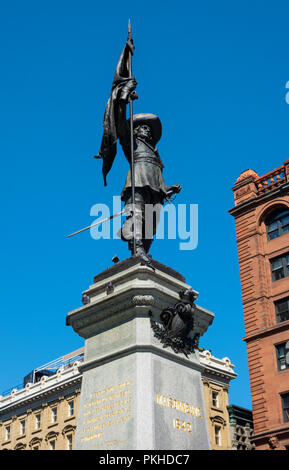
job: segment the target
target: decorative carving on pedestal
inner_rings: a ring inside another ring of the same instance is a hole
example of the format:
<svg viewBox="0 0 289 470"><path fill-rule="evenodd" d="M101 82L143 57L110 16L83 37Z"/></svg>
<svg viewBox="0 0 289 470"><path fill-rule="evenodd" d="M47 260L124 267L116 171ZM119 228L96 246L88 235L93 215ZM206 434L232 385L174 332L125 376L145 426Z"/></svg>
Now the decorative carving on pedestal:
<svg viewBox="0 0 289 470"><path fill-rule="evenodd" d="M169 347L176 353L183 353L187 356L194 351L198 346L200 334L195 334L192 339L188 337L194 328L194 311L195 307L193 303L196 298L196 294L190 289L180 291L179 295L182 301L175 304L174 307L168 307L164 309L160 315L161 325L154 320L151 312L149 312L151 324L155 336L162 343L164 348Z"/></svg>
<svg viewBox="0 0 289 470"><path fill-rule="evenodd" d="M139 294L141 295L135 295L131 298L132 304L136 306L149 305L154 306L152 305L157 305L157 302L153 295L143 295Z"/></svg>

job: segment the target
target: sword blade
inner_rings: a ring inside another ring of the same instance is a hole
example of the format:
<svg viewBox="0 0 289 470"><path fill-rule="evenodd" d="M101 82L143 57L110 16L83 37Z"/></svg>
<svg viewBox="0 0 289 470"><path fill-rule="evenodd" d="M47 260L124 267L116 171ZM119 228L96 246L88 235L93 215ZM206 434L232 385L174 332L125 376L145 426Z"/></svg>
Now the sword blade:
<svg viewBox="0 0 289 470"><path fill-rule="evenodd" d="M123 210L115 214L113 214L113 215L101 220L102 221L95 222L95 223L91 225L81 229L67 236L67 238L69 238L80 233L89 229L93 227L101 224L112 219L125 213L125 210Z"/></svg>

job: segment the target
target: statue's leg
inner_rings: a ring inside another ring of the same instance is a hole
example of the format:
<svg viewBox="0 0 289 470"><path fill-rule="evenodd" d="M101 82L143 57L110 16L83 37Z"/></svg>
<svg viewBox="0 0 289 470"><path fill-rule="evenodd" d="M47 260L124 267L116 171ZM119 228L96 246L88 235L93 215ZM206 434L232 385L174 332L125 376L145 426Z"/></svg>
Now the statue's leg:
<svg viewBox="0 0 289 470"><path fill-rule="evenodd" d="M154 239L144 239L143 242L143 246L146 253L148 253L152 244L153 240Z"/></svg>
<svg viewBox="0 0 289 470"><path fill-rule="evenodd" d="M154 235L156 234L158 224L159 224L162 205L162 198L160 194L153 191L146 187L146 194L145 198L146 202L144 215L143 232L143 245L147 254L153 242Z"/></svg>
<svg viewBox="0 0 289 470"><path fill-rule="evenodd" d="M125 221L121 230L121 237L124 241L128 241L130 251L133 253L134 241L134 237L136 241L136 254L140 254L144 251L143 244L143 235L144 213L145 202L144 201L144 196L142 188L136 188L135 195L135 218L133 217L132 198L130 193L125 203L125 209L127 217ZM134 225L134 219L135 221L135 228Z"/></svg>

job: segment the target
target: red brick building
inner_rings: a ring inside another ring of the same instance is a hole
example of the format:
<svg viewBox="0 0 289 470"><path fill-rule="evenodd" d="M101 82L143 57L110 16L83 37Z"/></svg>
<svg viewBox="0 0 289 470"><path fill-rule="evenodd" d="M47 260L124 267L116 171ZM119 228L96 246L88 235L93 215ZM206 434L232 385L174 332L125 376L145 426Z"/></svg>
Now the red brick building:
<svg viewBox="0 0 289 470"><path fill-rule="evenodd" d="M251 441L256 444L256 449L289 449L289 281L289 159L282 166L262 176L258 176L256 172L250 169L243 172L234 185L235 207L229 211L235 218L241 284L245 328L245 340L247 347L254 427L254 435Z"/></svg>

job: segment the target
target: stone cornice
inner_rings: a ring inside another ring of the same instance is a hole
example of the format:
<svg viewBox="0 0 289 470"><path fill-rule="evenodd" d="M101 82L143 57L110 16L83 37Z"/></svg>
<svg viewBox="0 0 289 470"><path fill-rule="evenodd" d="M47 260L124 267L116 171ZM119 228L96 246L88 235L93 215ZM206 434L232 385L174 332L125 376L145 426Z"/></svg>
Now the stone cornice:
<svg viewBox="0 0 289 470"><path fill-rule="evenodd" d="M227 382L237 377L237 375L234 371L235 366L231 363L230 359L226 357L222 359L216 358L207 350L200 352L200 362L204 368L204 379L207 377L219 377L223 379Z"/></svg>
<svg viewBox="0 0 289 470"><path fill-rule="evenodd" d="M279 438L280 437L283 435L289 435L289 425L288 422L286 427L284 424L284 427L271 429L270 430L250 436L250 440L255 443L259 440L266 439L267 439L272 436L278 434Z"/></svg>
<svg viewBox="0 0 289 470"><path fill-rule="evenodd" d="M260 204L264 204L265 202L288 193L289 189L289 182L286 182L279 187L272 190L264 194L247 200L234 207L228 211L234 217L245 213L250 211Z"/></svg>
<svg viewBox="0 0 289 470"><path fill-rule="evenodd" d="M73 372L71 370L69 375L64 373L62 379L62 381L56 374L50 377L44 382L39 382L34 384L30 384L30 388L25 388L18 390L12 395L11 394L0 399L0 415L2 415L13 410L24 407L50 396L52 396L59 392L81 383L82 376L78 370Z"/></svg>
<svg viewBox="0 0 289 470"><path fill-rule="evenodd" d="M184 282L157 269L153 272L149 267L136 264L115 274L109 279L110 289L106 289L109 283L107 278L99 280L84 292L87 302L82 306L72 311L67 315L66 324L71 326L80 336L87 338L102 331L107 330L132 320L137 317L145 317L150 310L157 318L165 308L174 306L180 299L179 295L180 291L190 289ZM215 314L196 304L194 317L196 333L203 335L213 320ZM198 297L198 292L191 290Z"/></svg>

